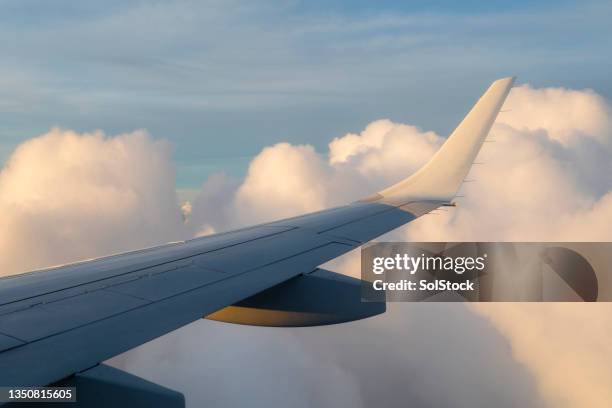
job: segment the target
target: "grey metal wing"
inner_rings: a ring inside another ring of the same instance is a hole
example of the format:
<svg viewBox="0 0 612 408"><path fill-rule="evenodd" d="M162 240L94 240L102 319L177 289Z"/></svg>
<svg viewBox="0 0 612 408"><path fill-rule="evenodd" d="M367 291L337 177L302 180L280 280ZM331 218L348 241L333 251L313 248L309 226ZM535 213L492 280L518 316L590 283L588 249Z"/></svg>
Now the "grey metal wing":
<svg viewBox="0 0 612 408"><path fill-rule="evenodd" d="M102 378L122 376L98 363L203 317L229 322L275 326L301 326L337 323L375 315L384 311L384 304L360 303L359 281L319 269L319 265L337 257L450 201L457 192L513 83L513 78L505 78L492 84L430 162L414 175L364 200L344 206L230 232L30 273L0 279L0 385L43 385L71 379L80 384L102 384ZM132 385L135 378L116 379Z"/></svg>

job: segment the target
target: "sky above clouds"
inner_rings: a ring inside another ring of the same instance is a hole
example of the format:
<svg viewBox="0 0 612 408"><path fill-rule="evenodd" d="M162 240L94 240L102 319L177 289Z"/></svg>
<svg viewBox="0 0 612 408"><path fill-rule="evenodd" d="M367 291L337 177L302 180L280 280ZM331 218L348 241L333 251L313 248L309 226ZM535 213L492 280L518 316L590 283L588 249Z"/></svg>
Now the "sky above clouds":
<svg viewBox="0 0 612 408"><path fill-rule="evenodd" d="M507 9L492 2L437 2L430 8L387 2L375 9L365 2L149 2L86 2L0 1L0 47L4 56L0 75L0 230L0 274L4 275L195 236L328 207L361 198L414 172L438 149L447 134L492 80L513 73L520 77L490 135L496 142L486 143L470 176L478 181L464 186L458 208L437 216L427 216L385 237L400 240L611 240L612 212L612 91L609 80L610 55L607 49L609 5L602 2L514 3ZM459 406L604 407L612 397L612 350L608 343L612 322L608 305L427 305L399 304L382 317L335 327L291 330L239 327L203 320L113 359L112 364L185 392L191 405L243 406L246 401L267 406L369 406L384 400L386 406L404 406L408 398L416 407ZM355 276L359 270L354 253L336 262L333 268ZM185 223L175 190L190 189L190 210Z"/></svg>
<svg viewBox="0 0 612 408"><path fill-rule="evenodd" d="M567 86L575 89L592 88L608 98L612 95L609 80L612 57L608 51L610 3L602 2L465 2L438 1L420 5L409 2L347 2L263 1L259 2L219 1L48 2L3 0L0 5L0 48L3 58L0 76L0 163L21 142L57 126L84 132L102 129L113 135L145 127L153 136L170 140L176 162L179 189L197 189L206 176L220 169L240 178L245 172L251 157L265 146L282 141L310 144L323 153L329 139L359 130L375 119L386 118L447 134L491 80L512 74L535 86Z"/></svg>

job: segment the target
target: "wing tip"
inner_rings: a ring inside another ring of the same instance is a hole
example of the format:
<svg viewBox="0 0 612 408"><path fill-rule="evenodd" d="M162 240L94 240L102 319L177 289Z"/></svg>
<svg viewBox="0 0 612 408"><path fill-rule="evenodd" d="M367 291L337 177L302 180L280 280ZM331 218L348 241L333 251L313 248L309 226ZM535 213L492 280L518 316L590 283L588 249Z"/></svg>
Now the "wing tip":
<svg viewBox="0 0 612 408"><path fill-rule="evenodd" d="M514 75L494 80L477 102L428 163L411 176L389 187L366 199L386 202L403 203L413 200L423 200L447 202L456 194L469 170L483 143L516 78Z"/></svg>
<svg viewBox="0 0 612 408"><path fill-rule="evenodd" d="M515 76L509 76L501 78L500 78L492 82L491 86L500 85L507 85L512 86L516 80L517 77Z"/></svg>

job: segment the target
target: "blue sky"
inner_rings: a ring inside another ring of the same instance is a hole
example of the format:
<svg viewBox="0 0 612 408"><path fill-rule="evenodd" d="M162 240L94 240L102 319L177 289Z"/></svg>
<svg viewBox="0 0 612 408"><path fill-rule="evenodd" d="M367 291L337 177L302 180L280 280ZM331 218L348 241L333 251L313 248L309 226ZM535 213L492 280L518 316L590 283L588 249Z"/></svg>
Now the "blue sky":
<svg viewBox="0 0 612 408"><path fill-rule="evenodd" d="M245 170L250 158L265 146L281 141L312 144L323 153L331 138L360 130L370 121L384 117L446 134L493 78L517 74L520 81L539 86L560 86L593 89L608 98L612 98L610 40L612 33L609 22L612 6L606 2L543 2L437 1L433 2L299 1L216 1L136 2L0 1L0 90L0 164L19 143L56 126L82 131L102 129L111 134L145 128L154 136L172 141L180 188L197 188L209 174L220 170L239 177Z"/></svg>

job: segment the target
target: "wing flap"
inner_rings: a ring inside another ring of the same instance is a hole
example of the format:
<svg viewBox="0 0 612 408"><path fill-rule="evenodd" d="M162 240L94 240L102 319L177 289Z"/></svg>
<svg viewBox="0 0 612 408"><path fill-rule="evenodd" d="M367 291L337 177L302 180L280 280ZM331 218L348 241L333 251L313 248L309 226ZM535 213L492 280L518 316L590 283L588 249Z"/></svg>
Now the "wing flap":
<svg viewBox="0 0 612 408"><path fill-rule="evenodd" d="M11 313L0 316L0 332L21 340L29 342L58 333L62 331L68 330L127 311L151 302L128 296L101 290L85 294L71 297L57 301L38 305Z"/></svg>
<svg viewBox="0 0 612 408"><path fill-rule="evenodd" d="M227 278L227 274L222 272L209 270L202 267L192 265L175 271L158 274L148 277L123 283L109 287L105 290L151 301L158 301L170 297L178 295L194 288L200 287Z"/></svg>

